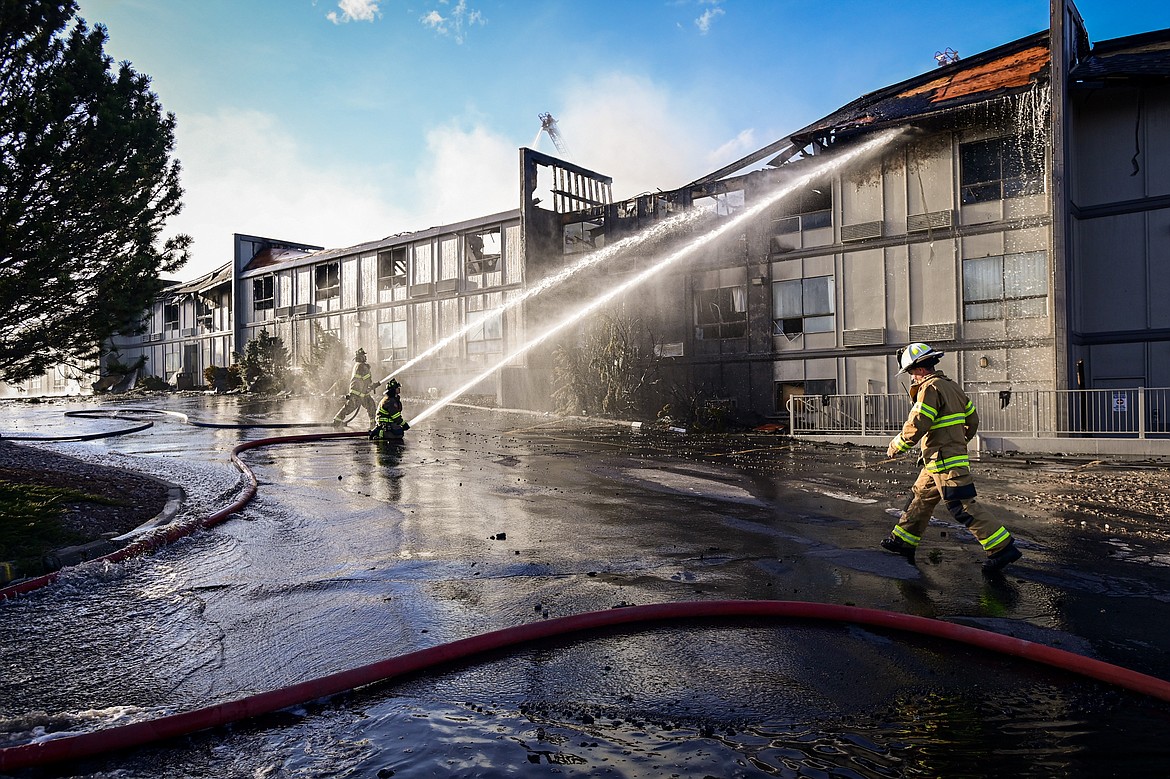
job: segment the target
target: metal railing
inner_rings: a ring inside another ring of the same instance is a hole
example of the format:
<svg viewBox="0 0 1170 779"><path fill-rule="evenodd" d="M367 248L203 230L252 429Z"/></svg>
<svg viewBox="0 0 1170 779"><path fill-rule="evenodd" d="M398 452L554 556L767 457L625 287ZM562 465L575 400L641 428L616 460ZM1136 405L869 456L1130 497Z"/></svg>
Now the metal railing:
<svg viewBox="0 0 1170 779"><path fill-rule="evenodd" d="M1126 388L1121 389L993 391L968 393L980 416L980 433L1041 437L1068 437L1079 436L1157 438L1170 437L1170 388ZM812 395L791 397L788 408L792 434L847 435L895 435L902 427L913 404L906 394L862 394L858 395Z"/></svg>

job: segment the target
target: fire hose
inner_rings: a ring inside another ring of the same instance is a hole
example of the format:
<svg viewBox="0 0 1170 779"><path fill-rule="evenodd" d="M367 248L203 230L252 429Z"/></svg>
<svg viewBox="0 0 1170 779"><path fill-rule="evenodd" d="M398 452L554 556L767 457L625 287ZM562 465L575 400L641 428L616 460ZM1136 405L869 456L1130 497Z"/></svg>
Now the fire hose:
<svg viewBox="0 0 1170 779"><path fill-rule="evenodd" d="M356 688L432 669L466 659L543 640L621 626L640 626L709 618L782 618L856 624L946 639L1040 663L1170 702L1170 682L1077 654L1017 638L939 620L853 606L792 601L752 601L732 600L663 603L588 612L502 629L412 652L374 663L221 704L118 727L0 749L0 772L96 756L181 736L322 699Z"/></svg>
<svg viewBox="0 0 1170 779"><path fill-rule="evenodd" d="M859 607L794 601L696 601L632 606L585 613L506 628L401 655L378 662L225 703L117 727L0 748L0 772L72 760L128 749L204 730L329 697L345 691L385 681L506 648L513 648L542 640L620 626L636 626L708 618L783 618L857 624L947 639L1043 664L1170 702L1170 682L1078 654L997 633L938 620ZM148 552L200 529L215 526L243 508L255 496L258 483L254 473L239 456L242 452L267 445L365 436L366 432L338 432L271 437L242 443L233 448L230 459L249 481L241 495L230 505L202 520L165 528L98 560L117 562ZM56 580L60 571L0 589L0 599L35 590Z"/></svg>

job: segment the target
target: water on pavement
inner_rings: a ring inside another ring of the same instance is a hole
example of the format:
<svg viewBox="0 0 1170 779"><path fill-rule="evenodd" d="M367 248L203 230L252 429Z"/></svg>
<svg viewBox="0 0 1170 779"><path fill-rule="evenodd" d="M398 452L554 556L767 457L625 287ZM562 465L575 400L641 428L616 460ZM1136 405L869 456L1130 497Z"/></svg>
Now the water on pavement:
<svg viewBox="0 0 1170 779"><path fill-rule="evenodd" d="M1123 537L1077 519L1093 496L1070 497L1067 473L1006 463L976 467L982 496L1001 509L1028 556L1001 581L979 575L980 550L967 533L938 514L916 568L875 548L913 476L908 464L870 469L881 453L802 444L768 436L701 436L643 432L623 426L452 406L411 430L401 451L350 438L270 446L242 455L261 481L257 498L229 521L123 565L84 564L49 587L0 605L0 740L14 744L48 732L90 730L220 703L499 628L622 605L709 599L802 600L855 605L944 619L1035 640L1170 679L1170 569L1156 561L1166 553L1164 527L1132 515ZM1169 762L1170 706L1059 671L944 642L845 625L710 621L572 637L373 687L224 729L59 769L78 776L490 776L522 773L625 776L1161 776ZM35 444L98 462L145 471L184 488L183 517L206 516L233 501L243 482L227 456L239 441L330 429L201 428L162 418L149 431L84 443ZM327 420L333 410L310 398L275 401L189 396L134 401L208 422L259 424ZM0 432L25 435L66 435L117 427L111 420L61 417L80 402L0 405Z"/></svg>

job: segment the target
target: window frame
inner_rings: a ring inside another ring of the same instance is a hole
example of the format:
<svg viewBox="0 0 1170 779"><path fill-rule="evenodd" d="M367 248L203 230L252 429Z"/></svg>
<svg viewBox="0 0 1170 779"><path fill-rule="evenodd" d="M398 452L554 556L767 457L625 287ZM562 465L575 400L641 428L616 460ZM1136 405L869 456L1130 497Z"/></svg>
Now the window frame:
<svg viewBox="0 0 1170 779"><path fill-rule="evenodd" d="M389 312L390 319L377 323L378 335L379 359L381 363L394 362L405 362L409 356L409 329L407 319L407 311L405 306L397 306Z"/></svg>
<svg viewBox="0 0 1170 779"><path fill-rule="evenodd" d="M771 218L772 236L785 235L818 228L833 227L833 195L831 182L826 181L805 187L782 199L780 203L772 209Z"/></svg>
<svg viewBox="0 0 1170 779"><path fill-rule="evenodd" d="M1033 251L962 259L962 297L964 321L992 321L1008 319L1043 318L1048 317L1049 274L1048 253L1044 251ZM992 285L986 285L986 278L981 282L991 290L999 290L996 294L981 294L972 288L981 281L973 271L980 265L999 265ZM1011 269L1008 263L1018 265L1041 257L1040 273L1032 272L1023 277L1021 268ZM990 311L990 315L972 316L972 312L981 312ZM1042 311L1038 310L1037 301L1043 301Z"/></svg>
<svg viewBox="0 0 1170 779"><path fill-rule="evenodd" d="M486 296L471 296L466 299L466 321L470 324L473 320L483 318L481 322L467 331L464 338L467 358L478 361L485 361L489 355L500 355L504 352L502 306L489 306Z"/></svg>
<svg viewBox="0 0 1170 779"><path fill-rule="evenodd" d="M252 289L253 301L253 309L256 311L265 310L274 308L275 302L275 274L267 274L252 278L253 285Z"/></svg>
<svg viewBox="0 0 1170 779"><path fill-rule="evenodd" d="M807 333L831 333L836 331L836 280L834 274L773 281L772 286L772 336L785 336L790 340ZM799 287L800 312L778 310L782 300L791 299L787 296L779 295L778 290ZM813 285L824 285L823 301L813 297L822 292Z"/></svg>
<svg viewBox="0 0 1170 779"><path fill-rule="evenodd" d="M1045 193L1046 186L1043 148L1027 135L1014 136L1002 136L959 144L959 170L960 202L962 206Z"/></svg>
<svg viewBox="0 0 1170 779"><path fill-rule="evenodd" d="M320 301L339 298L341 293L341 285L340 262L335 261L316 264L313 268L314 290L314 299Z"/></svg>
<svg viewBox="0 0 1170 779"><path fill-rule="evenodd" d="M708 341L746 338L748 333L747 298L747 285L741 284L715 288L695 289L693 299L693 323L696 340Z"/></svg>
<svg viewBox="0 0 1170 779"><path fill-rule="evenodd" d="M377 282L379 291L407 286L408 253L406 246L397 246L379 251L377 256L378 264L378 277Z"/></svg>

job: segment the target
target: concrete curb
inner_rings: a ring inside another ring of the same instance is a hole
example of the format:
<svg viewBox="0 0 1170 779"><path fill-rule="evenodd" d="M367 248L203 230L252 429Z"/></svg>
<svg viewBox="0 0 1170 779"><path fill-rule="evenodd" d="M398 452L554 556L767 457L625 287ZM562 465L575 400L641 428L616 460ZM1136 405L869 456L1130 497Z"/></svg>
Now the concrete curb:
<svg viewBox="0 0 1170 779"><path fill-rule="evenodd" d="M113 553L141 535L152 531L169 523L179 513L184 495L182 488L176 484L152 477L147 477L167 487L168 498L161 512L143 524L126 533L117 536L107 534L101 538L85 544L58 549L44 554L44 562L47 568L54 571Z"/></svg>

